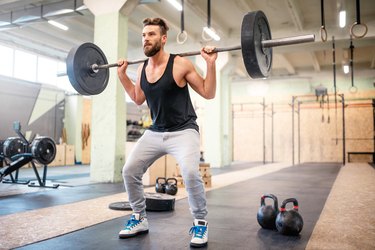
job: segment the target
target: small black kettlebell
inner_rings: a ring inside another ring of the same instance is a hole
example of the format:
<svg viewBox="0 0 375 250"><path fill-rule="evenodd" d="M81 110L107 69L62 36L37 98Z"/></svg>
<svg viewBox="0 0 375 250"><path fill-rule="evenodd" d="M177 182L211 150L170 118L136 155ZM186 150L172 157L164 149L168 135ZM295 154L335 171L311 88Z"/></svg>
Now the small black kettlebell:
<svg viewBox="0 0 375 250"><path fill-rule="evenodd" d="M166 178L162 177L159 177L156 179L155 190L158 193L165 193L166 185L167 181Z"/></svg>
<svg viewBox="0 0 375 250"><path fill-rule="evenodd" d="M276 218L279 212L278 205L278 200L276 196L272 194L264 194L261 198L261 205L259 209L258 210L257 216L257 220L260 226L265 229L276 229L276 223L275 225ZM270 197L273 201L273 205L266 205L265 203L265 199Z"/></svg>
<svg viewBox="0 0 375 250"><path fill-rule="evenodd" d="M298 201L294 198L291 198L284 200L281 205L279 214L277 215L276 222L276 227L278 231L282 234L287 235L295 235L293 236L299 235L303 227L303 220L301 215L299 214L298 209ZM286 204L292 202L293 202L293 209L289 210L286 210Z"/></svg>
<svg viewBox="0 0 375 250"><path fill-rule="evenodd" d="M177 179L175 178L168 178L166 181L165 192L170 195L176 195L178 190L177 183Z"/></svg>

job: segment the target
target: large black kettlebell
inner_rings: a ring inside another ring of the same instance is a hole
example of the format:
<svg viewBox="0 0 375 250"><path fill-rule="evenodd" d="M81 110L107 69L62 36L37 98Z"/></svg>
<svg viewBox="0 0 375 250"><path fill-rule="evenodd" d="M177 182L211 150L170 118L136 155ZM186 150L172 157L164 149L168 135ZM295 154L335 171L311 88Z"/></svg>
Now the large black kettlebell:
<svg viewBox="0 0 375 250"><path fill-rule="evenodd" d="M166 178L162 177L159 177L156 179L155 190L158 193L165 193L166 183L167 183Z"/></svg>
<svg viewBox="0 0 375 250"><path fill-rule="evenodd" d="M293 236L299 235L303 227L303 220L301 215L299 214L298 209L298 201L294 198L291 198L284 200L281 205L279 214L277 216L276 221L276 225L277 229L281 234L288 235L295 235ZM286 204L292 202L293 202L293 209L290 210L286 210Z"/></svg>
<svg viewBox="0 0 375 250"><path fill-rule="evenodd" d="M168 178L166 181L165 192L170 195L176 195L178 190L177 183L177 179L175 178Z"/></svg>
<svg viewBox="0 0 375 250"><path fill-rule="evenodd" d="M278 200L276 196L272 194L264 194L261 198L261 205L259 209L258 210L257 216L257 220L260 226L265 229L276 229L276 223L275 225L276 218L279 212L278 205ZM273 201L273 205L266 205L265 203L265 199L270 197Z"/></svg>

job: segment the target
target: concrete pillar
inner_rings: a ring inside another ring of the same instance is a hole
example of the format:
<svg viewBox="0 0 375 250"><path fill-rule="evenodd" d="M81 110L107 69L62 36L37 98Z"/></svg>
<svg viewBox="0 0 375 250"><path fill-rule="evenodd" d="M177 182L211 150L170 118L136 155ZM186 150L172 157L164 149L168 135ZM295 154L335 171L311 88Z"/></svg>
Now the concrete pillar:
<svg viewBox="0 0 375 250"><path fill-rule="evenodd" d="M125 161L126 127L126 110L125 93L118 79L116 69L110 69L110 76L108 85L103 93L92 98L92 128L91 133L92 137L91 146L91 164L90 175L91 181L100 182L118 182L122 181L121 171ZM95 16L95 20L94 43L102 49L106 56L109 63L115 62L120 58L126 58L127 47L128 19L127 15L136 7L139 1L123 0L102 1L86 0L85 5L92 11Z"/></svg>
<svg viewBox="0 0 375 250"><path fill-rule="evenodd" d="M231 114L231 104L230 85L228 81L228 77L223 77L222 70L229 60L229 55L226 51L222 53L219 53L216 63L216 81L217 79L216 97L211 100L207 100L202 103L204 107L204 116L203 127L201 132L203 136L203 145L205 161L211 165L211 167L222 167L223 165L230 164L231 160L231 154L227 149L230 138L228 134L230 127L228 123L230 122L229 117ZM196 56L196 65L205 73L206 69L206 64L204 60L201 56Z"/></svg>
<svg viewBox="0 0 375 250"><path fill-rule="evenodd" d="M221 166L228 165L232 164L233 158L233 119L232 104L231 83L230 74L234 68L234 64L230 63L231 57L223 68L220 73L221 73L221 89L222 87L221 95L223 108L222 109L222 138L223 138L221 150L222 154L222 162Z"/></svg>
<svg viewBox="0 0 375 250"><path fill-rule="evenodd" d="M82 161L82 141L81 137L82 125L82 109L83 107L82 102L83 96L74 95L72 96L67 96L65 99L65 111L64 126L66 130L67 138L67 144L75 145L75 159L78 163Z"/></svg>

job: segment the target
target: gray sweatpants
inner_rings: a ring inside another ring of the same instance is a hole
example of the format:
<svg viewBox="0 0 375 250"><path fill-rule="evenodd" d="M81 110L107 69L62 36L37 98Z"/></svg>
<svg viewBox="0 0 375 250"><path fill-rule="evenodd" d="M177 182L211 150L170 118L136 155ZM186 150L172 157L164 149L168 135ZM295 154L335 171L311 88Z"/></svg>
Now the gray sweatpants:
<svg viewBox="0 0 375 250"><path fill-rule="evenodd" d="M180 167L181 172L188 195L188 199L191 213L195 219L204 219L207 214L206 199L203 181L199 172L200 146L200 137L198 132L192 128L175 132L156 132L147 130L138 141L127 159L122 172L126 189L133 212L138 213L145 214L146 207L142 179L143 175L154 161L166 154L172 155L177 161Z"/></svg>

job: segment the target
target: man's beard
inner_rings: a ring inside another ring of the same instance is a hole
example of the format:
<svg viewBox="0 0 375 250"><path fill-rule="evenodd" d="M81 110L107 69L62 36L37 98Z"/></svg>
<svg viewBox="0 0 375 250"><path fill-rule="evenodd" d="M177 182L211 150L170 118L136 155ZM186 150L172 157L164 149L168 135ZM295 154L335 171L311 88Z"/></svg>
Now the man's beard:
<svg viewBox="0 0 375 250"><path fill-rule="evenodd" d="M159 42L157 43L149 49L144 48L144 53L147 57L151 57L158 53L160 51L161 47L161 43Z"/></svg>

